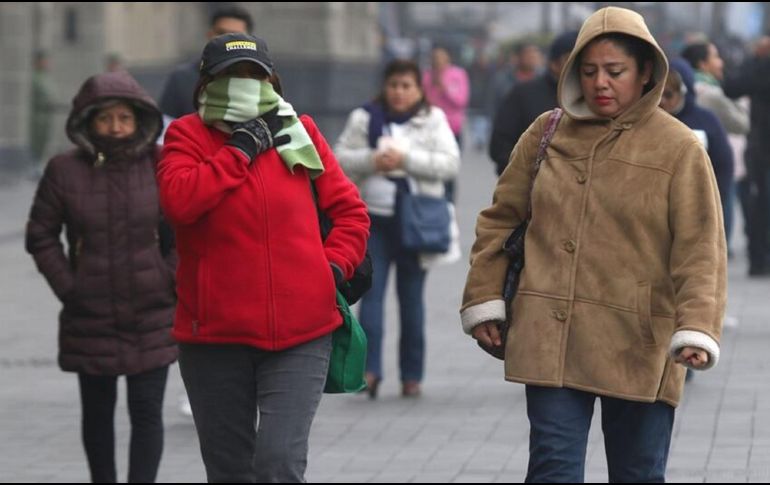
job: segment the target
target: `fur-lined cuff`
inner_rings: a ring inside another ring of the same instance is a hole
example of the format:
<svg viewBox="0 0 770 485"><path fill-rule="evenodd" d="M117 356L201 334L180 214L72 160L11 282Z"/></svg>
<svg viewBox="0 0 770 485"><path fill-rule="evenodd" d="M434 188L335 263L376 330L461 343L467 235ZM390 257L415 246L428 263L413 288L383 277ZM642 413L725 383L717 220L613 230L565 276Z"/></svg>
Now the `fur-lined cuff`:
<svg viewBox="0 0 770 485"><path fill-rule="evenodd" d="M483 323L493 321L504 321L506 317L505 301L501 300L493 300L467 308L461 313L462 326L465 333L470 335L475 327Z"/></svg>
<svg viewBox="0 0 770 485"><path fill-rule="evenodd" d="M672 358L676 358L679 351L685 347L695 347L706 351L709 355L709 361L706 366L695 370L706 370L715 367L719 361L720 353L719 344L713 338L706 334L701 332L688 330L682 330L675 333L672 337L669 352Z"/></svg>

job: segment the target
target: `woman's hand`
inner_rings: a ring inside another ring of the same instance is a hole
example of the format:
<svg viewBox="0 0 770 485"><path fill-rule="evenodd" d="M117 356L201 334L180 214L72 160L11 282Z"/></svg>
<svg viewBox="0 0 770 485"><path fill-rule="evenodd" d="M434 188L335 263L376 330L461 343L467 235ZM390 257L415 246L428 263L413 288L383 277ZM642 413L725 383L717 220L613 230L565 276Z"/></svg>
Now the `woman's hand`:
<svg viewBox="0 0 770 485"><path fill-rule="evenodd" d="M694 369L702 369L709 363L709 355L706 351L696 347L683 347L678 353L675 359L675 362L685 365Z"/></svg>
<svg viewBox="0 0 770 485"><path fill-rule="evenodd" d="M480 324L473 328L472 333L472 337L477 340L483 345L490 347L497 347L502 345L502 340L498 326L503 322L491 321Z"/></svg>
<svg viewBox="0 0 770 485"><path fill-rule="evenodd" d="M403 168L404 154L393 148L389 148L375 154L374 159L375 169L380 172L388 172L402 168Z"/></svg>

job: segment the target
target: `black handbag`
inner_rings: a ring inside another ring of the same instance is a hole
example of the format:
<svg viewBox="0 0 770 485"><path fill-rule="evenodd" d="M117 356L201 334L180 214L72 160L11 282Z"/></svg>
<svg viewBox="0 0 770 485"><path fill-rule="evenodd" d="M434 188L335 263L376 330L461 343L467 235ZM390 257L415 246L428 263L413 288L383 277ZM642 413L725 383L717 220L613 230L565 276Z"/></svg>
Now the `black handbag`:
<svg viewBox="0 0 770 485"><path fill-rule="evenodd" d="M530 181L529 202L527 217L520 225L515 228L504 242L502 248L509 258L509 262L505 276L502 294L506 310L506 320L498 325L502 344L498 346L487 346L477 340L478 345L485 351L497 359L504 360L505 354L505 346L509 329L512 321L512 303L517 291L521 272L525 263L525 238L532 214L531 198L535 179L542 163L546 157L546 151L554 135L564 111L557 107L550 115L544 132L540 142Z"/></svg>
<svg viewBox="0 0 770 485"><path fill-rule="evenodd" d="M373 269L373 265L371 257L367 249L364 259L361 264L354 269L354 273L350 280L346 281L338 290L350 306L359 301L362 297L372 286ZM314 184L311 180L311 189L316 206L322 238L325 241L333 226L332 221L320 209L318 202L318 194Z"/></svg>

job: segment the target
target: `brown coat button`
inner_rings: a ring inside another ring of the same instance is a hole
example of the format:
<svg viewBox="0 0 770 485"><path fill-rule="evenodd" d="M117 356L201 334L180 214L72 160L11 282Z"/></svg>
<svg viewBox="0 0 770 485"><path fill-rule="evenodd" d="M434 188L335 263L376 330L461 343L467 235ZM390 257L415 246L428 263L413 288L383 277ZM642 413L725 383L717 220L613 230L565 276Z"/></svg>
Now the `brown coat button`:
<svg viewBox="0 0 770 485"><path fill-rule="evenodd" d="M576 242L572 240L567 240L563 245L564 250L570 253L572 253L576 250L577 246Z"/></svg>
<svg viewBox="0 0 770 485"><path fill-rule="evenodd" d="M566 311L562 310L554 310L550 313L555 319L562 322L566 321L568 316Z"/></svg>
<svg viewBox="0 0 770 485"><path fill-rule="evenodd" d="M585 184L587 181L587 176L584 174L580 174L576 176L576 179L579 184Z"/></svg>

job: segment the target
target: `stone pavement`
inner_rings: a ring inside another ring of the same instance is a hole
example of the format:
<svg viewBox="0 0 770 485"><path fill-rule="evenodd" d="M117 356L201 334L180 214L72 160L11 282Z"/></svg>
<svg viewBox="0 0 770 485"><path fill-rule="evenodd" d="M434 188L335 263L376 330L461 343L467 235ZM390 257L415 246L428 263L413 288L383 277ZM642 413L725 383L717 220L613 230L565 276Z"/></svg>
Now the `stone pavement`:
<svg viewBox="0 0 770 485"><path fill-rule="evenodd" d="M396 365L396 303L390 294L385 354L387 374L377 401L370 401L364 396L325 396L314 424L307 477L310 482L516 482L524 479L527 460L528 434L523 386L503 382L501 364L481 352L461 331L457 312L467 262L434 269L428 276L427 372L423 398L400 399ZM76 376L61 372L56 365L57 316L58 304L23 248L23 228L35 186L28 181L6 182L0 184L0 434L0 482L81 482L89 479L79 431L80 410ZM726 329L722 344L722 360L716 369L695 376L677 413L668 476L671 482L770 482L770 363L765 361L770 342L770 280L747 279L743 241L736 241L736 256L730 265L729 312L740 324ZM193 423L177 411L177 398L183 390L177 367L173 365L167 388L165 410L165 448L158 479L162 482L205 482ZM473 236L473 226L477 212L488 203L494 182L492 164L481 154L467 153L461 175L459 217L466 254ZM588 452L587 481L606 482L607 476L597 409ZM128 427L124 388L121 383L116 423L119 477L126 477Z"/></svg>

